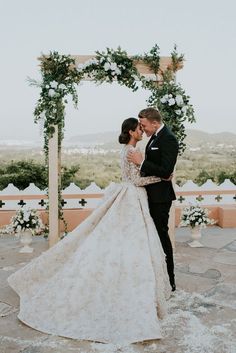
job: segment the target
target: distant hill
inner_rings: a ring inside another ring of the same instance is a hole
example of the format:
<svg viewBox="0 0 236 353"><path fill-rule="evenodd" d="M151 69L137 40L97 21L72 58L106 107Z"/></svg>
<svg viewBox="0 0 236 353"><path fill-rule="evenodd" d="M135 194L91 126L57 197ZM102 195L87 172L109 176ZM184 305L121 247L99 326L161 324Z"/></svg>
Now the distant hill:
<svg viewBox="0 0 236 353"><path fill-rule="evenodd" d="M97 144L104 143L113 142L117 141L119 134L119 132L117 131L111 131L109 132L97 133L89 134L77 135L72 137L66 140L68 141L65 142L69 143L73 144L73 143L77 144L84 143L90 143Z"/></svg>
<svg viewBox="0 0 236 353"><path fill-rule="evenodd" d="M118 141L119 131L111 131L107 132L88 134L83 134L74 136L63 141L63 146L68 147L74 146L81 147L85 147L102 146L103 149L116 149L121 147ZM214 133L208 133L200 130L190 129L186 129L187 136L185 142L188 147L202 147L206 145L216 146L221 144L225 145L232 145L236 148L236 134L228 132ZM10 140L0 140L0 150L11 150L36 148L42 148L43 141ZM144 133L143 138L140 144L141 149L147 142L148 140Z"/></svg>
<svg viewBox="0 0 236 353"><path fill-rule="evenodd" d="M213 144L211 145L223 144L230 145L228 144L236 145L236 134L228 132L214 133L207 133L201 130L187 129L186 132L187 136L185 140L185 143L192 146L205 144L206 143Z"/></svg>
<svg viewBox="0 0 236 353"><path fill-rule="evenodd" d="M221 144L230 145L228 144L236 145L236 134L228 132L214 133L209 133L199 130L191 129L187 129L186 132L187 136L184 142L189 146L201 146L205 144L209 144L214 145ZM112 131L110 132L98 133L74 136L67 140L64 144L79 145L97 145L102 144L104 148L111 147L115 148L119 146L118 140L119 132L117 131ZM144 144L148 141L145 135L141 144Z"/></svg>

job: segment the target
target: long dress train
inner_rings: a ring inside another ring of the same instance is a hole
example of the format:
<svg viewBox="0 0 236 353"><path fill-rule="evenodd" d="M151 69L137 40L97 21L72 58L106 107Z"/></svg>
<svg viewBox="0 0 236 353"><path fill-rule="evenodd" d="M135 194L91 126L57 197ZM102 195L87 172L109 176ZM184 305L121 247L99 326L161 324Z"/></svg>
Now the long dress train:
<svg viewBox="0 0 236 353"><path fill-rule="evenodd" d="M162 338L159 319L165 316L167 310L166 301L170 294L170 289L166 267L165 257L153 222L149 212L145 187L139 187L159 180L153 177L140 178L138 169L134 164L127 162L126 154L133 146L127 145L122 150L121 156L122 184L112 184L107 190L101 203L86 220L65 238L25 266L11 275L8 279L9 285L20 295L20 306L19 319L31 327L43 332L66 337L110 343L127 344L145 340Z"/></svg>

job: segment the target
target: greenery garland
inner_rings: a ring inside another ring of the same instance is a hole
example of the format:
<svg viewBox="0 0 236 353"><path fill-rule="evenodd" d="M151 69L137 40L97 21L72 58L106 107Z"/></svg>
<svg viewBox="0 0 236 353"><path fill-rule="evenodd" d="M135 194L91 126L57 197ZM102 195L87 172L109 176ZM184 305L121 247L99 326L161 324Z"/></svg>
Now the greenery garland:
<svg viewBox="0 0 236 353"><path fill-rule="evenodd" d="M52 137L55 130L54 126L58 125L58 144L60 149L63 137L65 106L67 102L66 96L71 95L75 107L77 107L78 99L76 87L80 80L80 76L75 66L74 59L69 56L64 55L60 55L56 52L51 52L49 56L42 55L41 64L42 81L40 84L41 89L40 96L36 107L34 111L35 123L40 121L43 123L44 135L44 149L47 157L48 155L48 140ZM32 80L31 84L35 84Z"/></svg>
<svg viewBox="0 0 236 353"><path fill-rule="evenodd" d="M184 140L186 136L184 122L187 121L191 123L195 122L194 111L193 107L190 103L190 97L185 92L181 85L175 81L175 74L177 70L183 66L184 55L182 54L178 55L176 45L171 54L171 65L164 71L160 70L160 63L159 48L156 44L150 51L142 56L136 56L135 58L142 61L148 65L155 75L154 80L148 80L144 77L141 78L142 83L142 87L151 91L151 94L147 102L149 106L155 107L160 111L164 121L172 130L176 136L179 142L179 153L182 154L186 147Z"/></svg>
<svg viewBox="0 0 236 353"><path fill-rule="evenodd" d="M128 56L126 52L119 47L115 50L108 48L103 52L96 51L95 57L82 64L76 66L75 59L70 56L60 55L56 52L50 52L49 56L43 55L41 58L41 66L42 82L39 83L34 80L30 80L30 85L35 85L41 88L40 96L34 111L35 123L39 122L43 125L44 137L44 149L47 163L48 161L48 144L49 140L53 135L56 124L58 127L58 144L60 153L63 138L65 109L67 102L67 96L70 95L76 108L79 100L76 89L77 84L82 80L88 77L98 83L111 83L115 81L135 91L138 89L137 81L141 81L142 88L150 90L151 94L147 102L148 105L159 109L163 117L164 121L173 131L176 135L180 145L180 154L184 151L185 147L184 138L186 137L184 123L186 121L193 123L195 120L193 107L190 103L190 99L182 88L180 84L176 83L174 75L179 68L183 65L184 56L177 53L176 46L171 54L171 65L164 71L160 70L160 49L157 44L147 53L131 57ZM144 62L154 74L154 79L147 78L139 74L135 65L140 61ZM63 215L61 203L61 190L59 190L59 218L63 220L66 225Z"/></svg>
<svg viewBox="0 0 236 353"><path fill-rule="evenodd" d="M139 80L139 74L134 64L132 59L128 57L127 53L119 47L116 51L112 49L107 48L106 52L102 52L96 51L96 55L94 59L89 60L83 64L79 64L78 69L79 72L84 75L87 75L96 82L101 84L102 82L111 83L116 80L120 84L132 89L134 91L138 90L137 80Z"/></svg>

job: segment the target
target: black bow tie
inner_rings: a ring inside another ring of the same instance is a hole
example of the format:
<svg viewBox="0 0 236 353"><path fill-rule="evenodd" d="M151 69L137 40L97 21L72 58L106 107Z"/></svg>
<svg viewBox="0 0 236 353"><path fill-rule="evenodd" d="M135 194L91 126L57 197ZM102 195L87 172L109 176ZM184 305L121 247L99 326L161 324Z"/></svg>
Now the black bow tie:
<svg viewBox="0 0 236 353"><path fill-rule="evenodd" d="M149 141L151 142L152 140L156 138L157 135L155 134L153 134L150 139Z"/></svg>

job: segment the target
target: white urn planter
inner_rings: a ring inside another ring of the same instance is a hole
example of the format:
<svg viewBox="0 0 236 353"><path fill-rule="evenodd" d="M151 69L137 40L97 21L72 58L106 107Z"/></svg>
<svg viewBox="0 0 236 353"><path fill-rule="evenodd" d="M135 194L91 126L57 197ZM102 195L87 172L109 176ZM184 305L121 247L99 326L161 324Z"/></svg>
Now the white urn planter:
<svg viewBox="0 0 236 353"><path fill-rule="evenodd" d="M193 228L191 228L191 237L192 241L189 243L188 243L190 247L203 247L203 246L199 240L199 238L200 240L202 235L201 232L201 228L200 226L196 226Z"/></svg>
<svg viewBox="0 0 236 353"><path fill-rule="evenodd" d="M22 253L31 253L35 250L33 248L29 246L32 242L32 234L31 230L26 230L22 232L21 231L20 237L20 241L23 245L19 252Z"/></svg>

